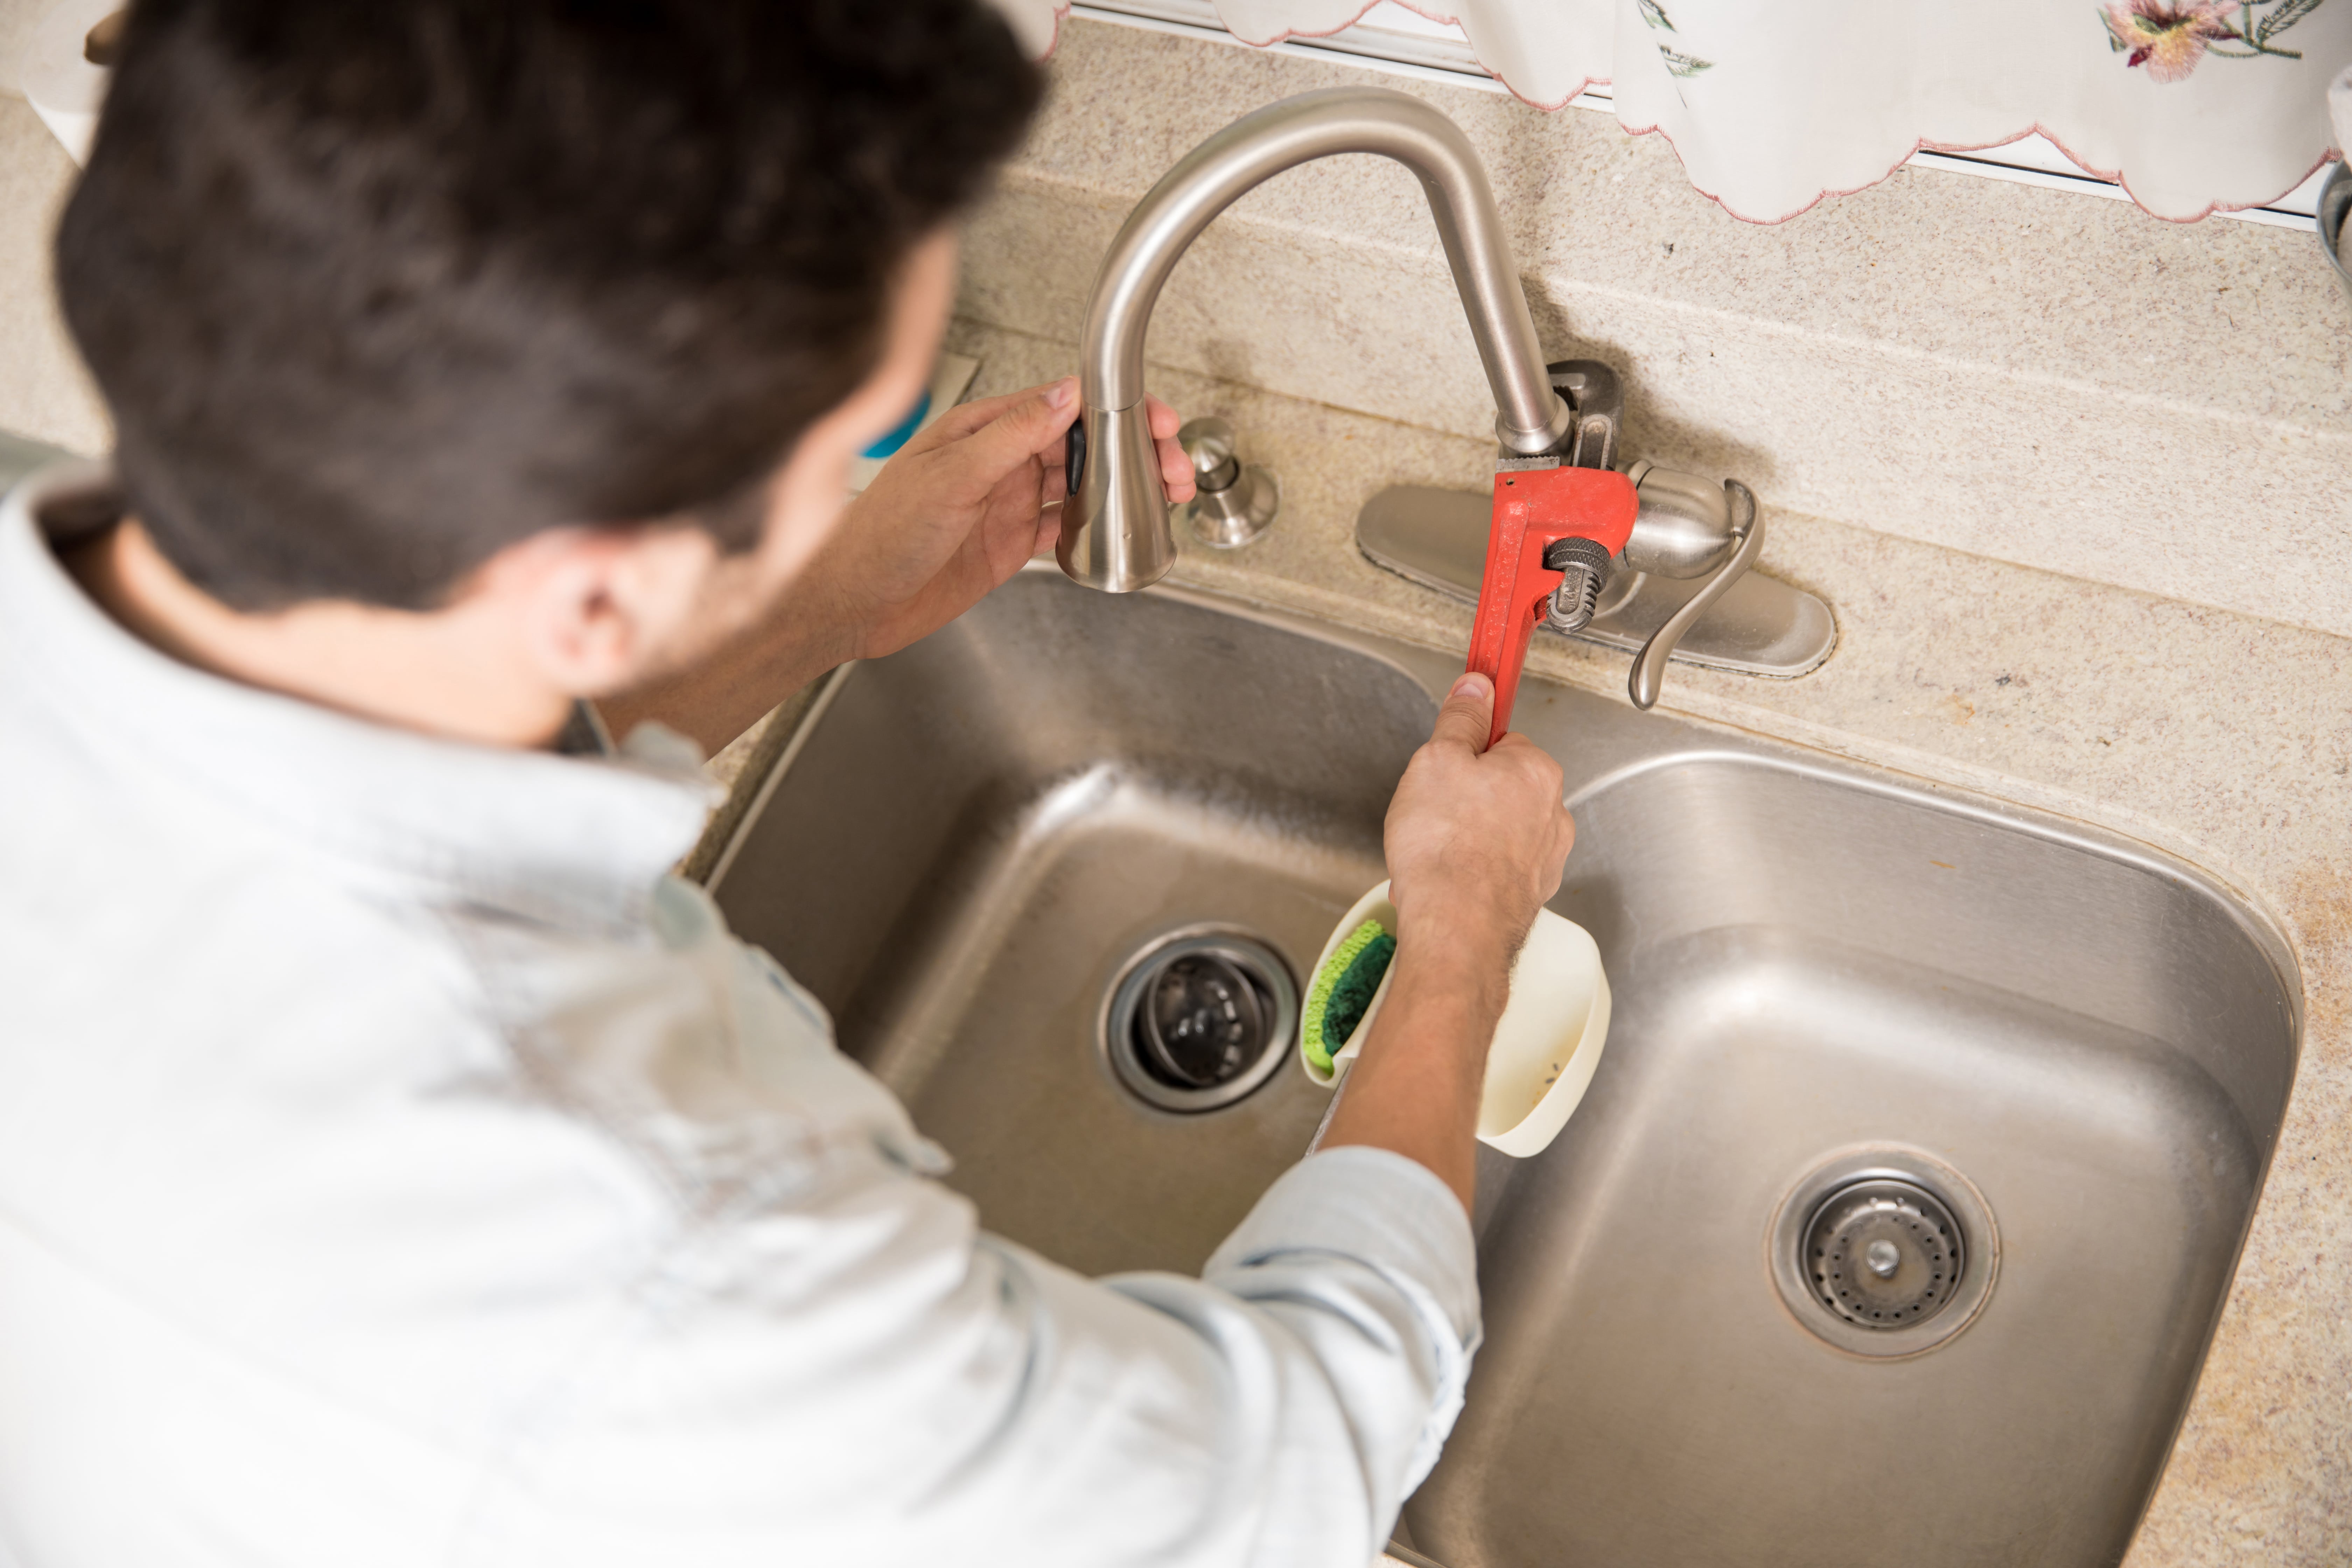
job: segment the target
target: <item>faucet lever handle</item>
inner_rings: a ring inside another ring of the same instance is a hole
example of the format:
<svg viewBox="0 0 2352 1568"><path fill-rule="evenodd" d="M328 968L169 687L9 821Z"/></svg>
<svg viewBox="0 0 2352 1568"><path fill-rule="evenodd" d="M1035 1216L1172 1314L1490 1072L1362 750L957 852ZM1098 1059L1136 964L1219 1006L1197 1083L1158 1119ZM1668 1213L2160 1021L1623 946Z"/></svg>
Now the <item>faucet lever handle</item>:
<svg viewBox="0 0 2352 1568"><path fill-rule="evenodd" d="M1638 710L1649 710L1661 695L1666 665L1682 637L1713 606L1756 560L1764 542L1765 524L1752 492L1738 480L1725 480L1722 487L1728 507L1727 529L1737 546L1699 591L1659 626L1637 654L1628 677L1628 696Z"/></svg>
<svg viewBox="0 0 2352 1568"><path fill-rule="evenodd" d="M1490 746L1506 734L1531 635L1565 574L1547 563L1546 555L1562 540L1590 540L1612 557L1624 548L1639 510L1633 481L1612 470L1564 466L1529 467L1524 459L1505 464L1496 477L1487 553L1466 668L1487 675L1496 689Z"/></svg>

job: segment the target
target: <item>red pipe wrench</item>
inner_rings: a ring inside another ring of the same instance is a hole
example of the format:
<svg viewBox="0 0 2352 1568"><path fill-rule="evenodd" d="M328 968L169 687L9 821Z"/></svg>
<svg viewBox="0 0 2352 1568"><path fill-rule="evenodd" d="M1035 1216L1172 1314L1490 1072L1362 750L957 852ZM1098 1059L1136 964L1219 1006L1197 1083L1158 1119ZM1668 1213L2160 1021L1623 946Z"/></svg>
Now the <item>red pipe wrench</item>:
<svg viewBox="0 0 2352 1568"><path fill-rule="evenodd" d="M1561 466L1503 470L1496 474L1488 548L1469 651L1468 670L1484 673L1493 681L1496 698L1490 747L1507 732L1523 665L1536 625L1546 616L1548 600L1562 581L1563 572L1545 565L1546 552L1563 539L1590 539L1613 556L1622 551L1639 512L1633 481L1612 469Z"/></svg>

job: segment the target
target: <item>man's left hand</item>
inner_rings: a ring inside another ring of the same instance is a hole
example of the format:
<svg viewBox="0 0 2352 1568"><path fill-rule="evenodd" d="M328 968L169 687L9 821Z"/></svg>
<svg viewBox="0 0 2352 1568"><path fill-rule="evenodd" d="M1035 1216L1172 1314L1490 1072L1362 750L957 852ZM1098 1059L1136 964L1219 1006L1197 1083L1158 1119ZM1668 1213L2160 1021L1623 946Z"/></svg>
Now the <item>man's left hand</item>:
<svg viewBox="0 0 2352 1568"><path fill-rule="evenodd" d="M923 637L964 612L1056 537L1065 487L1066 435L1077 405L1077 381L1068 377L1053 384L951 407L890 458L762 620L694 666L632 690L598 699L606 721L618 734L648 719L667 723L714 752L791 691L846 658L880 657ZM1148 414L1169 499L1180 502L1195 492L1192 468L1176 441L1179 416L1153 398Z"/></svg>
<svg viewBox="0 0 2352 1568"><path fill-rule="evenodd" d="M953 406L914 437L854 501L832 542L811 568L852 632L853 657L873 658L906 647L958 616L1056 539L1065 489L1066 432L1077 410L1077 381L1068 377L1048 385ZM1190 500L1195 489L1191 464L1174 439L1181 419L1166 404L1148 399L1149 423L1159 450L1163 484L1171 503Z"/></svg>

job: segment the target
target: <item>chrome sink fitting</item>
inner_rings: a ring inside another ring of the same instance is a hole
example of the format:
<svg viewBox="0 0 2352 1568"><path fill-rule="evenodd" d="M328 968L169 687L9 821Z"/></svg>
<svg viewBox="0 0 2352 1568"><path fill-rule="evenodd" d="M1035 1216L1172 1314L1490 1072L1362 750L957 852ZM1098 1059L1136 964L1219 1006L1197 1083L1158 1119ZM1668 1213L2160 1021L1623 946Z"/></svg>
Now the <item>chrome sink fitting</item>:
<svg viewBox="0 0 2352 1568"><path fill-rule="evenodd" d="M1179 441L1193 469L1197 486L1195 498L1179 509L1202 542L1220 549L1234 549L1254 541L1273 522L1279 510L1279 485L1274 475L1262 467L1243 464L1237 456L1234 432L1228 422L1213 416L1188 421L1179 431Z"/></svg>
<svg viewBox="0 0 2352 1568"><path fill-rule="evenodd" d="M1392 90L1349 87L1286 98L1233 122L1187 154L1140 201L1110 244L1087 307L1080 366L1082 412L1071 432L1058 562L1073 581L1117 594L1154 584L1175 564L1176 542L1144 409L1143 342L1160 289L1191 243L1234 200L1274 174L1320 157L1358 153L1388 156L1412 171L1424 190L1496 405L1497 471L1617 466L1623 403L1619 377L1596 361L1546 363L1483 166L1459 127L1427 103ZM1637 651L1628 690L1637 708L1655 703L1669 658L1759 674L1793 677L1818 666L1834 647L1834 623L1820 600L1751 573L1765 528L1751 492L1736 481L1717 483L1641 462L1624 466L1641 503L1632 535L1618 551L1568 540L1541 563L1561 576L1546 621L1555 631ZM1446 593L1477 599L1488 535L1485 497L1407 488L1381 492L1359 516L1359 545L1374 563ZM1202 498L1184 509L1203 541L1223 548L1248 542L1272 520L1277 497L1271 476L1235 465L1230 428L1218 420L1187 426L1185 446L1203 480Z"/></svg>

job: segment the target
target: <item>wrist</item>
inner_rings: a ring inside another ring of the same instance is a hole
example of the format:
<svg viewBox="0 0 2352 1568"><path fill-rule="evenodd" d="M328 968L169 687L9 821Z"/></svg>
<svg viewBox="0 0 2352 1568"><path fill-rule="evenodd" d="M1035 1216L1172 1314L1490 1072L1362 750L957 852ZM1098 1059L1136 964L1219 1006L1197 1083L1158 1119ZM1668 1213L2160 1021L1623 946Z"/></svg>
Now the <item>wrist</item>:
<svg viewBox="0 0 2352 1568"><path fill-rule="evenodd" d="M1440 1054L1454 1055L1453 1047L1483 1060L1494 1026L1508 1000L1516 944L1495 931L1424 926L1399 931L1392 984L1379 1021L1429 1047L1449 1047Z"/></svg>
<svg viewBox="0 0 2352 1568"><path fill-rule="evenodd" d="M1526 938L1533 920L1532 913L1523 921L1494 900L1465 900L1441 902L1416 902L1397 905L1400 950L1410 944L1433 961L1477 967L1507 967Z"/></svg>
<svg viewBox="0 0 2352 1568"><path fill-rule="evenodd" d="M1524 934L1493 928L1429 924L1407 925L1401 921L1397 949L1398 989L1426 994L1452 995L1467 1005L1474 1015L1498 1014L1508 994L1513 963Z"/></svg>

